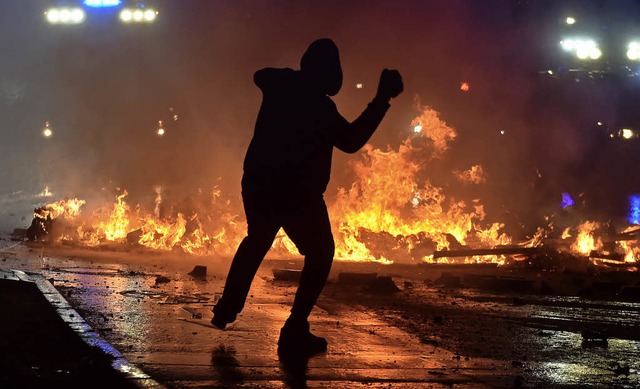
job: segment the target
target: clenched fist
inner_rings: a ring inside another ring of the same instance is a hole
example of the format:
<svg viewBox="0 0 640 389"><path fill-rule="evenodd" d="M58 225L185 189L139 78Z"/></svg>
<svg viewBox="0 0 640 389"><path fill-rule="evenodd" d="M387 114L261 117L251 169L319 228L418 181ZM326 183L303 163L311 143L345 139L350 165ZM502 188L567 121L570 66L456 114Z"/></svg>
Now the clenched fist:
<svg viewBox="0 0 640 389"><path fill-rule="evenodd" d="M403 85L402 78L399 72L395 70L384 69L381 74L377 92L377 97L383 99L387 101L398 96L403 90Z"/></svg>

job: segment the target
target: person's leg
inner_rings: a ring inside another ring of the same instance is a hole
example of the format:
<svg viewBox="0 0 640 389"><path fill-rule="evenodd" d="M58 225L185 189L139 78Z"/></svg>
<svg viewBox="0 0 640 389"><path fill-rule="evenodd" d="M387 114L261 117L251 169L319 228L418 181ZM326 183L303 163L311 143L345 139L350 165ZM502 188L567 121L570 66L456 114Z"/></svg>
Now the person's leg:
<svg viewBox="0 0 640 389"><path fill-rule="evenodd" d="M284 226L285 231L296 245L301 253L305 255L304 264L298 288L294 300L290 316L282 330L279 342L279 348L283 351L288 348L298 349L303 348L312 353L326 350L327 343L325 339L312 335L309 331L308 318L327 280L333 260L334 250L334 243L327 211L323 198L319 196L308 203L295 207L295 211L285 219Z"/></svg>
<svg viewBox="0 0 640 389"><path fill-rule="evenodd" d="M264 257L270 248L280 227L275 218L272 204L266 200L264 195L253 192L243 192L243 198L248 227L247 235L240 244L231 264L226 280L222 296L213 309L214 315L212 322L214 326L224 329L227 324L234 321L238 313L242 311L253 279Z"/></svg>

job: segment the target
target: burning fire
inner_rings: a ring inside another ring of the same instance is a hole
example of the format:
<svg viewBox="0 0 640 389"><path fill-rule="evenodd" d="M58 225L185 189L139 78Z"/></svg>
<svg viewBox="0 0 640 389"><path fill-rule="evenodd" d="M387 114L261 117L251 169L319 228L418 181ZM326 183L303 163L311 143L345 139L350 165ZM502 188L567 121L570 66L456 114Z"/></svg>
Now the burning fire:
<svg viewBox="0 0 640 389"><path fill-rule="evenodd" d="M424 107L421 115L412 121L412 126L422 128L401 144L398 149L379 150L367 145L363 150L362 159L354 164L355 180L351 187L340 189L335 201L330 207L330 213L335 223L337 258L386 262L393 260L429 260L434 250L448 249L451 245L463 245L472 242L481 247L489 247L510 243L510 239L500 232L501 226L496 223L483 228L481 224L485 216L483 208L478 200L469 205L463 201L448 197L442 188L435 186L427 179L420 179L431 161L442 156L456 136L455 131L439 118L437 111ZM483 172L479 166L469 170L479 177ZM468 180L475 183L480 181Z"/></svg>
<svg viewBox="0 0 640 389"><path fill-rule="evenodd" d="M594 237L594 231L600 228L600 224L596 222L587 221L579 225L577 229L578 233L577 237L575 241L571 246L571 250L579 254L585 255L589 255L593 251L601 249L603 245L601 239Z"/></svg>
<svg viewBox="0 0 640 389"><path fill-rule="evenodd" d="M421 114L412 121L408 137L396 148L378 149L366 144L358 160L351 164L353 179L351 186L339 189L329 208L336 244L336 259L359 261L393 262L452 261L446 258L435 258L434 251L469 248L488 249L511 244L513 240L504 233L502 223L488 222L481 201L456 199L430 181L428 168L435 159L441 158L456 138L456 132L441 119L436 111L428 107L420 107ZM114 204L80 215L86 201L76 199L59 201L38 209L37 218L76 227L65 229L65 233L47 236L52 240L65 240L92 247L111 242L126 243L156 250L175 250L198 255L232 255L246 232L246 223L233 211L232 198L223 196L217 187L210 193L198 192L181 205L171 205L166 201L162 188L156 186L152 212L145 213L140 205L132 207L127 203L128 192L124 191L117 195ZM600 223L584 222L574 229L568 227L561 236L574 255L589 256L594 252L618 249L623 250L625 261L635 262L640 250L631 240L619 242L617 246L603 242ZM467 185L481 185L488 179L481 165L475 165L466 170L451 172L451 178ZM273 244L275 254L300 255L293 244L281 230ZM535 247L544 244L548 230L540 227L534 237L520 246ZM492 255L466 258L465 261L503 263L504 257Z"/></svg>

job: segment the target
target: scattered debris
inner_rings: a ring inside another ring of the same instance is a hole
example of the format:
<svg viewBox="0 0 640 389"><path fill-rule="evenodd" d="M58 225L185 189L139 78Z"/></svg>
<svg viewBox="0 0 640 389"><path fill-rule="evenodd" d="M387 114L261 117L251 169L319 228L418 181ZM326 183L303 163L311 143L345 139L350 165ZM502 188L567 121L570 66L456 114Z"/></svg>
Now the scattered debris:
<svg viewBox="0 0 640 389"><path fill-rule="evenodd" d="M167 283L168 283L172 280L168 278L168 277L160 275L158 276L157 276L155 280L155 284L156 286L160 284Z"/></svg>
<svg viewBox="0 0 640 389"><path fill-rule="evenodd" d="M118 292L124 296L138 298L146 297L155 298L161 298L166 296L166 293L148 292L137 290L125 290L125 291Z"/></svg>
<svg viewBox="0 0 640 389"><path fill-rule="evenodd" d="M437 285L441 285L447 287L457 287L461 286L462 282L461 281L461 277L451 272L445 272L443 271L440 278L436 279L435 282Z"/></svg>
<svg viewBox="0 0 640 389"><path fill-rule="evenodd" d="M203 314L196 309L191 307L184 306L181 308L190 314L191 314L191 318L194 319L202 319L203 315Z"/></svg>
<svg viewBox="0 0 640 389"><path fill-rule="evenodd" d="M274 268L272 271L274 276L274 280L281 281L294 282L298 282L300 278L301 274L301 270L291 269L278 269Z"/></svg>
<svg viewBox="0 0 640 389"><path fill-rule="evenodd" d="M384 294L398 293L400 290L394 282L391 276L379 276L374 280L366 285L366 289L371 292L375 293Z"/></svg>
<svg viewBox="0 0 640 389"><path fill-rule="evenodd" d="M139 245L139 242L143 234L142 229L138 229L131 232L126 235L126 240L129 245Z"/></svg>
<svg viewBox="0 0 640 389"><path fill-rule="evenodd" d="M437 347L439 346L439 342L436 340L431 338L425 337L420 337L420 342L424 344L433 345L431 346Z"/></svg>
<svg viewBox="0 0 640 389"><path fill-rule="evenodd" d="M196 279L202 280L206 280L207 271L207 267L206 266L196 265L192 271L187 274Z"/></svg>
<svg viewBox="0 0 640 389"><path fill-rule="evenodd" d="M184 295L170 295L172 296L167 296L165 300L160 303L163 304L181 304L202 303L206 302L209 300L208 298L195 295L194 296Z"/></svg>
<svg viewBox="0 0 640 389"><path fill-rule="evenodd" d="M345 272L340 272L338 278L338 283L342 285L361 285L359 286L368 285L374 283L377 279L377 273L367 273Z"/></svg>
<svg viewBox="0 0 640 389"><path fill-rule="evenodd" d="M541 250L536 247L510 246L501 246L494 248L483 248L477 249L463 248L455 250L438 250L433 253L433 257L434 259L446 257L450 258L453 257L463 257L495 255L529 255L537 253Z"/></svg>

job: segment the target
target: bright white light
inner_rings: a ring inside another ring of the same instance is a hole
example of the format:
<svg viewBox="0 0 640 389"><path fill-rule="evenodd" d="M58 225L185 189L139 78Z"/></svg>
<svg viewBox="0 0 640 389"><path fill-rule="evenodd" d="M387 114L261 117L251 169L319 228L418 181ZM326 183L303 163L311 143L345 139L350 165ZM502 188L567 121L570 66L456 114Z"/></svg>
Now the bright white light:
<svg viewBox="0 0 640 389"><path fill-rule="evenodd" d="M505 135L506 131L505 133L505 130L500 130L500 134L503 135Z"/></svg>
<svg viewBox="0 0 640 389"><path fill-rule="evenodd" d="M599 121L597 123L598 126L602 126L603 124L603 122Z"/></svg>
<svg viewBox="0 0 640 389"><path fill-rule="evenodd" d="M599 59L602 55L602 54L601 50L596 47L589 49L589 58L593 60L595 60Z"/></svg>
<svg viewBox="0 0 640 389"><path fill-rule="evenodd" d="M78 24L82 23L85 19L85 12L80 8L53 8L48 10L45 14L47 21L52 24Z"/></svg>
<svg viewBox="0 0 640 389"><path fill-rule="evenodd" d="M596 42L590 39L568 39L560 42L561 47L566 51L572 52L580 59L584 60L588 59L597 60L602 56L602 52L598 46Z"/></svg>
<svg viewBox="0 0 640 389"><path fill-rule="evenodd" d="M62 9L59 14L60 16L60 21L63 23L69 23L71 20L72 13L71 15L71 10L67 9Z"/></svg>
<svg viewBox="0 0 640 389"><path fill-rule="evenodd" d="M419 133L421 132L423 127L421 125L418 125L414 126L414 130L413 128L414 133Z"/></svg>
<svg viewBox="0 0 640 389"><path fill-rule="evenodd" d="M51 137L53 133L50 127L50 125L48 121L45 124L45 126L42 133L43 133L43 136L47 138Z"/></svg>
<svg viewBox="0 0 640 389"><path fill-rule="evenodd" d="M165 130L163 128L159 128L157 131L157 133L159 136L163 136L165 134Z"/></svg>
<svg viewBox="0 0 640 389"><path fill-rule="evenodd" d="M132 21L133 17L133 15L132 11L128 9L125 9L120 12L120 19L124 22L128 22Z"/></svg>
<svg viewBox="0 0 640 389"><path fill-rule="evenodd" d="M71 21L74 23L80 23L84 21L85 17L85 12L80 9L73 9L71 12Z"/></svg>
<svg viewBox="0 0 640 389"><path fill-rule="evenodd" d="M576 23L576 19L572 17L567 17L566 20L566 24L571 25L575 24Z"/></svg>
<svg viewBox="0 0 640 389"><path fill-rule="evenodd" d="M640 43L635 41L628 43L628 47L627 56L630 60L640 60Z"/></svg>
<svg viewBox="0 0 640 389"><path fill-rule="evenodd" d="M634 131L631 129L626 128L621 130L621 134L624 139L631 139L634 135Z"/></svg>
<svg viewBox="0 0 640 389"><path fill-rule="evenodd" d="M144 20L150 22L155 20L156 16L156 12L153 10L147 9L149 10L144 11Z"/></svg>
<svg viewBox="0 0 640 389"><path fill-rule="evenodd" d="M133 12L133 20L137 22L139 22L143 20L144 18L144 12L141 10L136 10L134 11Z"/></svg>
<svg viewBox="0 0 640 389"><path fill-rule="evenodd" d="M48 21L53 24L58 23L60 20L59 11L56 9L52 9L48 11L45 14Z"/></svg>
<svg viewBox="0 0 640 389"><path fill-rule="evenodd" d="M154 22L157 17L158 13L155 9L143 9L129 8L125 8L120 11L119 17L122 22L129 23L149 23Z"/></svg>
<svg viewBox="0 0 640 389"><path fill-rule="evenodd" d="M575 40L562 40L560 43L563 49L567 51L571 51L575 49Z"/></svg>
<svg viewBox="0 0 640 389"><path fill-rule="evenodd" d="M361 83L357 83L356 86L357 89L361 89L363 88L363 84Z"/></svg>

